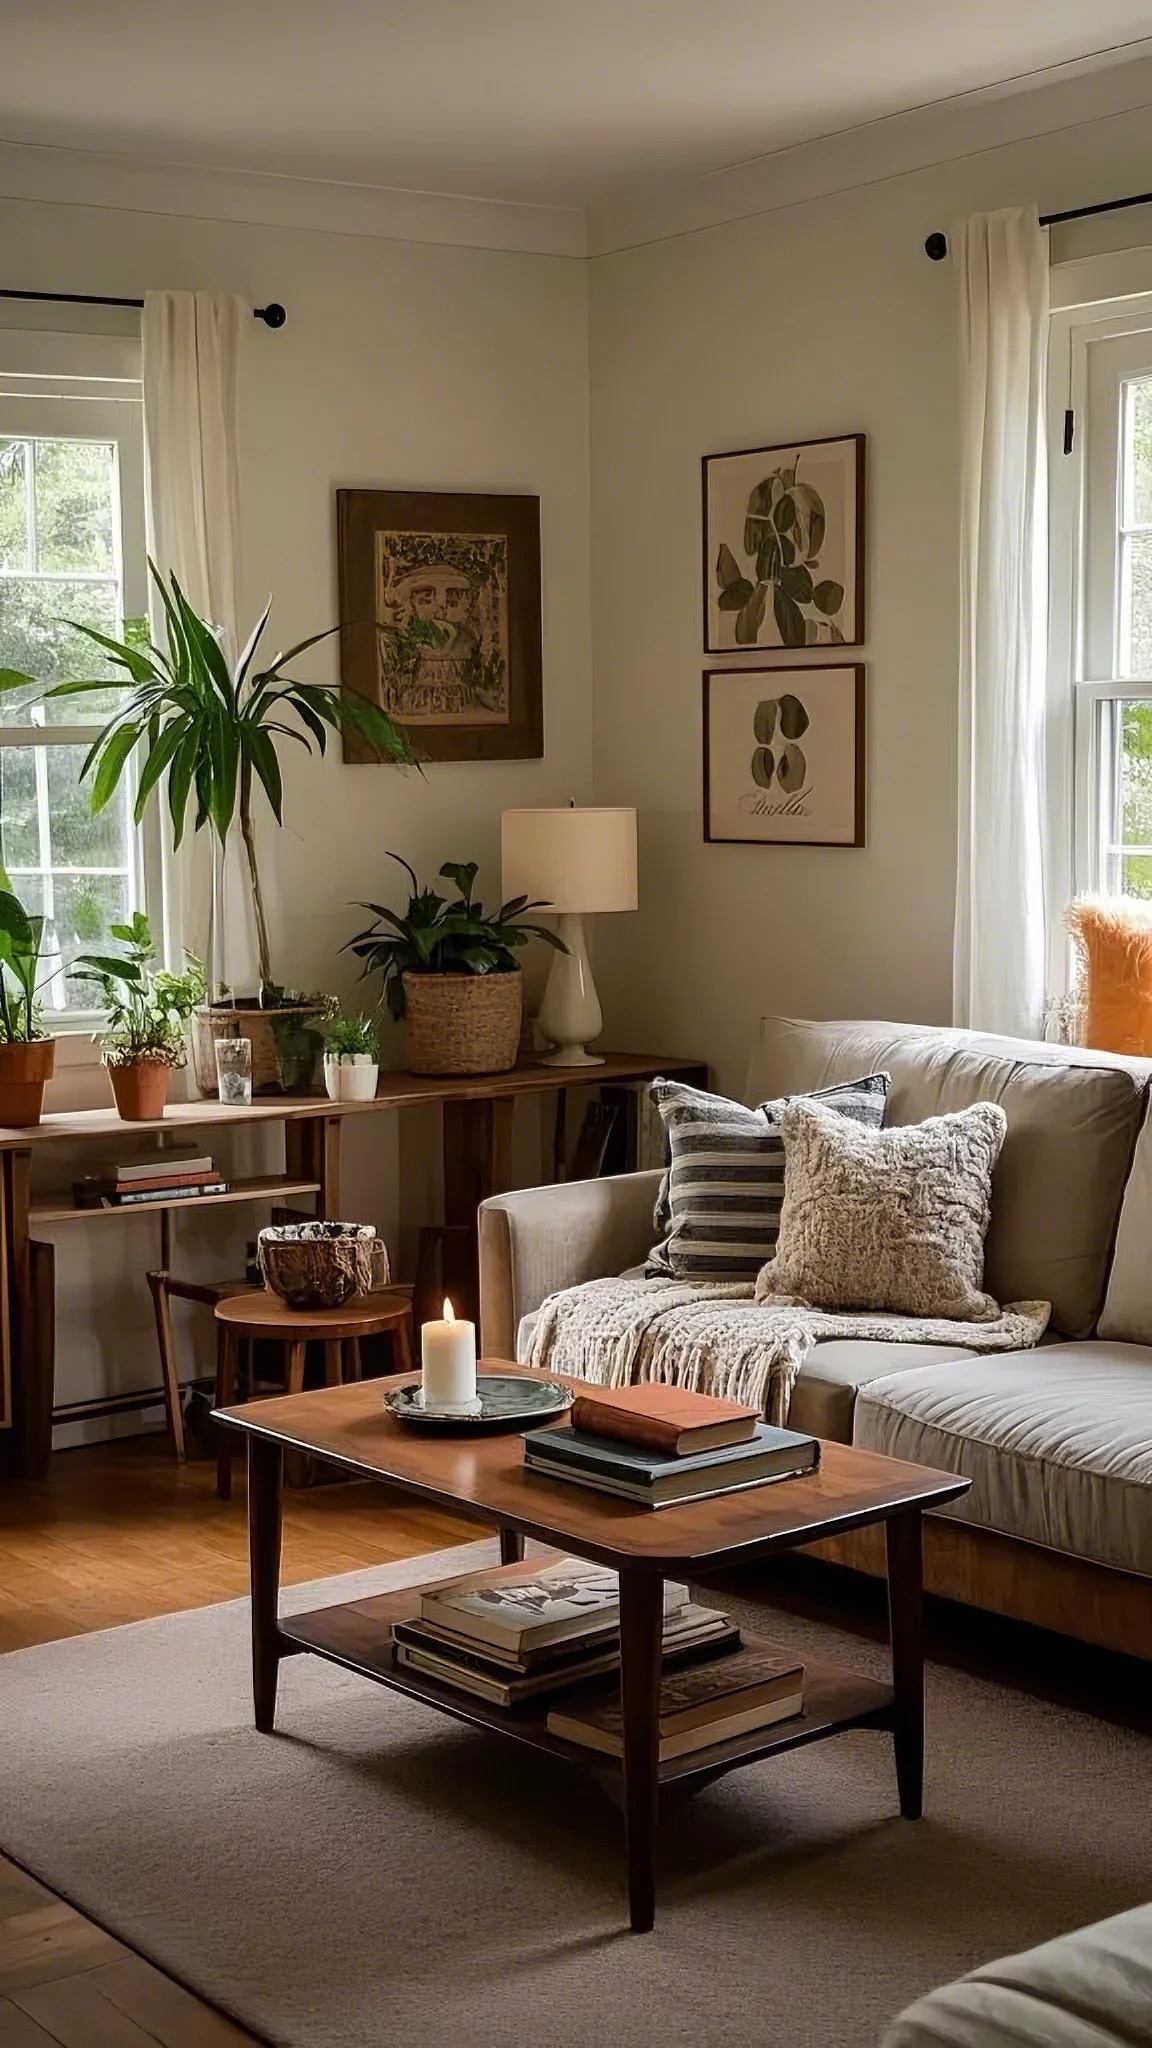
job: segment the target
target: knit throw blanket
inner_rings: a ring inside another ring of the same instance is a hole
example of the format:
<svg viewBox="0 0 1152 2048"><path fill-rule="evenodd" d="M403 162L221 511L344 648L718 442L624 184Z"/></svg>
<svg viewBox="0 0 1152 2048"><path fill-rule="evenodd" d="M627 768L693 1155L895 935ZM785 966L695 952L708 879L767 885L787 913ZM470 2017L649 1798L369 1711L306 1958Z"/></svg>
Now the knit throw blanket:
<svg viewBox="0 0 1152 2048"><path fill-rule="evenodd" d="M1018 1303L1003 1309L997 1321L975 1323L870 1313L834 1313L755 1297L753 1286L625 1277L601 1279L549 1296L541 1306L532 1338L529 1363L538 1368L608 1386L658 1381L753 1406L771 1423L786 1423L794 1383L812 1346L822 1337L957 1345L978 1353L1031 1349L1043 1334L1050 1312L1048 1303Z"/></svg>

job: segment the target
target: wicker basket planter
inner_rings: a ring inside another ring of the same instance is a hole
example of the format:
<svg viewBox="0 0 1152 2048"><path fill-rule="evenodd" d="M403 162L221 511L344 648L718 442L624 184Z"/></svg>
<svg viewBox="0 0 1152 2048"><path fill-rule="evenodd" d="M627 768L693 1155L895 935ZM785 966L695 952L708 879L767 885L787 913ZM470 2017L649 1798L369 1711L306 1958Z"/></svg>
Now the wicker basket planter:
<svg viewBox="0 0 1152 2048"><path fill-rule="evenodd" d="M252 1042L253 1095L306 1095L312 1093L320 1039L306 1036L308 1029L322 1014L310 1003L271 1009L254 1004L221 1004L196 1011L191 1021L193 1069L200 1094L215 1097L218 1093L215 1053L216 1039L246 1037Z"/></svg>
<svg viewBox="0 0 1152 2048"><path fill-rule="evenodd" d="M473 975L406 972L403 976L406 1022L406 1062L411 1072L438 1075L461 1075L505 1072L515 1065L519 1046L523 1005L520 969L511 972Z"/></svg>
<svg viewBox="0 0 1152 2048"><path fill-rule="evenodd" d="M338 1308L352 1298L382 1289L391 1277L387 1247L371 1225L334 1221L311 1221L296 1225L269 1226L260 1231L256 1247L261 1274L267 1287L293 1309Z"/></svg>

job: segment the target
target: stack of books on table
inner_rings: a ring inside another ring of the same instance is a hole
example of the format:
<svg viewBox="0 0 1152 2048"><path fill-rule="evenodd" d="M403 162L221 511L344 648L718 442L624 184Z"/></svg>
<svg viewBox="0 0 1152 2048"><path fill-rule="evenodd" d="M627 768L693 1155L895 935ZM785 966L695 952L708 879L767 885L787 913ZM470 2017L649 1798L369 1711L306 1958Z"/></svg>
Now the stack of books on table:
<svg viewBox="0 0 1152 2048"><path fill-rule="evenodd" d="M754 1409L669 1386L646 1384L618 1389L590 1388L575 1399L569 1425L530 1431L525 1437L525 1463L530 1470L654 1508L701 1500L813 1471L820 1459L817 1439L763 1423Z"/></svg>
<svg viewBox="0 0 1152 2048"><path fill-rule="evenodd" d="M574 1558L494 1579L471 1577L422 1594L418 1617L392 1624L394 1655L398 1665L507 1710L546 1699L619 1669L619 1586L616 1572ZM725 1613L693 1603L685 1586L669 1582L664 1585L664 1658L667 1666L740 1649L740 1633Z"/></svg>
<svg viewBox="0 0 1152 2048"><path fill-rule="evenodd" d="M665 1672L660 1689L658 1762L663 1763L760 1730L803 1712L804 1665L784 1648L768 1644L750 1645L682 1670ZM619 1690L599 1688L566 1700L547 1714L547 1730L562 1739L618 1757L623 1756L623 1718Z"/></svg>
<svg viewBox="0 0 1152 2048"><path fill-rule="evenodd" d="M193 1146L173 1147L116 1163L105 1174L87 1177L74 1184L74 1200L80 1208L120 1207L227 1192L227 1183L211 1157L197 1153Z"/></svg>

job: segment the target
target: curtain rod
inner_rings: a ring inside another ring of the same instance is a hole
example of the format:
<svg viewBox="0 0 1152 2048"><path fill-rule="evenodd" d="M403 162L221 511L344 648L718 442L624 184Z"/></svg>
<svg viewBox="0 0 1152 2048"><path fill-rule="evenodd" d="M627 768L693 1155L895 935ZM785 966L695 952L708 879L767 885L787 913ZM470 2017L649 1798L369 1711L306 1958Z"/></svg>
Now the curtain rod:
<svg viewBox="0 0 1152 2048"><path fill-rule="evenodd" d="M28 301L116 307L143 310L144 299L96 295L69 294L39 291L0 289L0 298ZM287 317L285 308L277 302L272 302L266 306L253 308L253 316L272 330L284 327Z"/></svg>
<svg viewBox="0 0 1152 2048"><path fill-rule="evenodd" d="M1128 197L1039 216L1039 225L1043 227L1144 205L1152 204L1152 192L1145 192ZM948 242L944 233L937 231L927 237L924 244L925 252L932 261L942 261L948 253Z"/></svg>

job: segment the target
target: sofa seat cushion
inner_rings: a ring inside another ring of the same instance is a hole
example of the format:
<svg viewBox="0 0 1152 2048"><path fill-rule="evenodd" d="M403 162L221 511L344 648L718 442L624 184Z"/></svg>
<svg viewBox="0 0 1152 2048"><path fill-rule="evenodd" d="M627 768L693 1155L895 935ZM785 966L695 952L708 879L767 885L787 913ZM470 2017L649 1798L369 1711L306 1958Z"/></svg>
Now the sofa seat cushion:
<svg viewBox="0 0 1152 2048"><path fill-rule="evenodd" d="M1032 1351L977 1358L877 1379L861 1388L855 1406L853 1442L893 1456L967 1475L971 1491L949 1510L959 1519L1116 1568L1152 1575L1152 1347L1117 1343L1056 1344Z"/></svg>
<svg viewBox="0 0 1152 2048"><path fill-rule="evenodd" d="M1026 1952L988 1964L920 2000L901 2015L884 2034L881 2048L1139 2048L1152 2048L1152 1906L1143 1906L1058 1938Z"/></svg>
<svg viewBox="0 0 1152 2048"><path fill-rule="evenodd" d="M970 1358L972 1354L956 1346L838 1338L817 1342L806 1359L794 1387L788 1416L789 1427L833 1441L852 1442L853 1413L858 1389L871 1381Z"/></svg>

